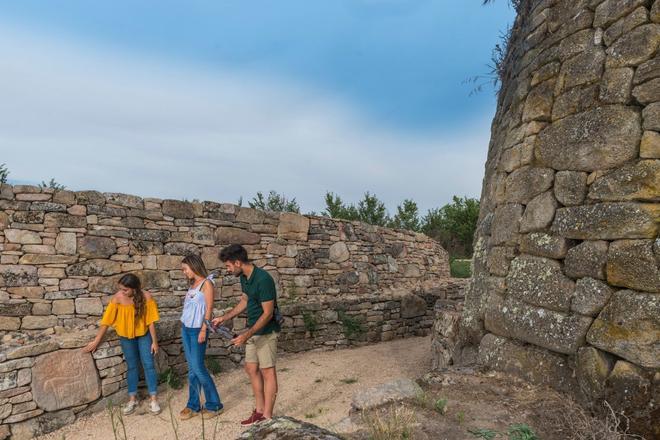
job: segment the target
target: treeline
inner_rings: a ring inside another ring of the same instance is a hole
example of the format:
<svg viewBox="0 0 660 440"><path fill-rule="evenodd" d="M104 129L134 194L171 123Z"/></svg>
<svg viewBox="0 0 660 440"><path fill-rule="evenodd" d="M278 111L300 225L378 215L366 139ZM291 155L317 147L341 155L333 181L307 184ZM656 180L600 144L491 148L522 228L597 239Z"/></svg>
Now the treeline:
<svg viewBox="0 0 660 440"><path fill-rule="evenodd" d="M422 232L440 242L453 258L469 258L472 254L472 244L479 212L479 200L472 198L454 196L452 202L438 208L431 209L424 216L420 213L417 203L409 198L396 207L395 214L391 216L384 203L374 194L368 192L355 204L346 203L336 193L328 192L325 195L325 209L320 213L308 211L308 215L320 215L338 219L355 220L375 225ZM252 208L274 211L302 212L295 198L290 198L271 190L267 195L259 191L247 204ZM238 203L242 205L242 197Z"/></svg>

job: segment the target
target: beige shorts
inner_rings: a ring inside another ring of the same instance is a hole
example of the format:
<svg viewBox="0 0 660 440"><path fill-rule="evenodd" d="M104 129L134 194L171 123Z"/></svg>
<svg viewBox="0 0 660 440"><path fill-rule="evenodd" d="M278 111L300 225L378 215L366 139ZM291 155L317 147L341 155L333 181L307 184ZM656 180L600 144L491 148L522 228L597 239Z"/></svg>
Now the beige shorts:
<svg viewBox="0 0 660 440"><path fill-rule="evenodd" d="M245 356L245 363L257 363L261 369L274 367L276 363L277 353L277 340L279 333L274 332L264 335L255 335L248 339L246 343Z"/></svg>

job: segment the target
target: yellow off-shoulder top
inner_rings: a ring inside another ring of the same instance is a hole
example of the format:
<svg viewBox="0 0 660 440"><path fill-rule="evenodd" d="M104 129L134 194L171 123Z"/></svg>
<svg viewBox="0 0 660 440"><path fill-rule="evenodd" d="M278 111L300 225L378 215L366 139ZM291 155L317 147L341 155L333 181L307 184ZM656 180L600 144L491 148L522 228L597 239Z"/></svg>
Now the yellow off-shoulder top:
<svg viewBox="0 0 660 440"><path fill-rule="evenodd" d="M134 305L128 305L111 302L108 305L101 320L100 325L110 326L114 328L117 334L122 337L129 338L134 338L142 336L147 333L149 325L159 320L159 315L157 305L154 299L152 298L146 301L146 308L144 317L136 320L135 315L135 309Z"/></svg>

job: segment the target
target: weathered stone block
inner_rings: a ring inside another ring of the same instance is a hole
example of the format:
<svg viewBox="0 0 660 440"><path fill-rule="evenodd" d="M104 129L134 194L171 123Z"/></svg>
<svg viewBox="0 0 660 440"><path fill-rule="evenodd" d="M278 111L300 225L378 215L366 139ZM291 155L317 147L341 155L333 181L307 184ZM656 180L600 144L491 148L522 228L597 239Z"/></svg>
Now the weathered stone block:
<svg viewBox="0 0 660 440"><path fill-rule="evenodd" d="M605 268L607 257L608 243L605 241L586 241L568 250L564 263L564 270L565 274L573 278L579 278L587 277L605 280Z"/></svg>
<svg viewBox="0 0 660 440"><path fill-rule="evenodd" d="M39 407L47 411L54 411L65 408L79 405L93 401L100 397L100 380L91 355L77 350L60 350L53 353L46 354L38 357L32 369L33 380L32 385L32 391L35 401Z"/></svg>
<svg viewBox="0 0 660 440"><path fill-rule="evenodd" d="M519 225L523 212L523 206L519 204L507 204L496 207L491 228L491 245L508 244L516 244L518 240Z"/></svg>
<svg viewBox="0 0 660 440"><path fill-rule="evenodd" d="M501 336L513 338L539 346L559 353L574 354L580 346L584 345L584 338L593 319L578 315L570 315L528 305L512 298L503 299L497 295L491 295L486 306L484 323L487 330Z"/></svg>
<svg viewBox="0 0 660 440"><path fill-rule="evenodd" d="M587 174L583 172L569 171L560 171L555 174L554 192L556 198L562 205L569 206L578 205L583 202L587 191Z"/></svg>
<svg viewBox="0 0 660 440"><path fill-rule="evenodd" d="M45 215L44 224L48 227L56 227L63 228L61 227L72 228L85 228L87 225L86 217L71 215L64 213L54 212L50 212Z"/></svg>
<svg viewBox="0 0 660 440"><path fill-rule="evenodd" d="M520 249L522 253L543 257L558 259L564 258L568 250L568 243L566 239L562 237L556 236L541 232L535 232L523 236L521 240Z"/></svg>
<svg viewBox="0 0 660 440"><path fill-rule="evenodd" d="M241 207L238 212L236 219L238 222L242 222L252 224L260 224L264 222L265 218L265 214L263 211L251 208Z"/></svg>
<svg viewBox="0 0 660 440"><path fill-rule="evenodd" d="M74 301L71 299L63 299L61 300L57 300L53 301L52 306L52 313L56 315L67 315L75 313Z"/></svg>
<svg viewBox="0 0 660 440"><path fill-rule="evenodd" d="M14 331L20 328L21 321L19 317L4 316L0 316L0 331Z"/></svg>
<svg viewBox="0 0 660 440"><path fill-rule="evenodd" d="M568 238L592 240L597 239L654 238L658 232L658 223L660 219L660 207L656 204L649 204L625 202L619 203L601 203L590 205L561 208L557 209L551 231Z"/></svg>
<svg viewBox="0 0 660 440"><path fill-rule="evenodd" d="M532 346L524 346L511 340L488 333L482 339L479 346L479 358L480 364L485 365L495 370L508 372L524 378L533 383L541 385L549 385L564 390L569 390L574 384L571 366L565 356Z"/></svg>
<svg viewBox="0 0 660 440"><path fill-rule="evenodd" d="M512 247L494 246L489 250L487 258L487 266L490 273L494 275L502 276L506 276L509 270L511 260L515 257L515 249Z"/></svg>
<svg viewBox="0 0 660 440"><path fill-rule="evenodd" d="M157 255L157 268L160 270L180 270L182 262L183 257L178 255Z"/></svg>
<svg viewBox="0 0 660 440"><path fill-rule="evenodd" d="M546 168L541 168L526 166L514 171L506 178L506 200L510 202L524 203L528 203L531 199L549 189L552 185L554 174L553 170Z"/></svg>
<svg viewBox="0 0 660 440"><path fill-rule="evenodd" d="M533 88L528 95L525 102L522 119L524 123L533 120L550 120L552 109L553 99L554 79L550 79Z"/></svg>
<svg viewBox="0 0 660 440"><path fill-rule="evenodd" d="M606 70L602 78L600 92L600 100L605 103L616 104L625 104L630 100L633 76L634 72L633 68L616 68Z"/></svg>
<svg viewBox="0 0 660 440"><path fill-rule="evenodd" d="M278 237L286 239L294 240L307 241L310 223L308 218L298 214L283 212L279 215L278 233Z"/></svg>
<svg viewBox="0 0 660 440"><path fill-rule="evenodd" d="M652 293L642 293L629 290L621 290L613 294L610 301L601 312L589 330L586 338L590 344L601 349L617 355L632 362L647 368L660 368L660 346L658 342L660 338L660 296Z"/></svg>
<svg viewBox="0 0 660 440"><path fill-rule="evenodd" d="M560 263L546 258L523 255L513 260L506 280L509 294L521 301L534 305L558 311L569 312L570 304L574 291L575 286L573 281L563 275Z"/></svg>
<svg viewBox="0 0 660 440"><path fill-rule="evenodd" d="M44 297L44 288L40 286L27 286L25 287L18 287L8 288L7 291L14 296L22 297L23 298L40 299Z"/></svg>
<svg viewBox="0 0 660 440"><path fill-rule="evenodd" d="M535 155L540 165L549 167L558 170L591 171L615 167L637 157L637 147L641 134L639 113L635 109L621 106L607 106L598 108L582 113L569 116L554 123L545 129L538 135L535 150Z"/></svg>
<svg viewBox="0 0 660 440"><path fill-rule="evenodd" d="M645 2L642 0L605 0L596 7L593 27L605 27L620 18L626 15Z"/></svg>
<svg viewBox="0 0 660 440"><path fill-rule="evenodd" d="M216 244L258 244L261 239L260 235L252 232L237 228L229 227L218 227L215 232L215 240Z"/></svg>
<svg viewBox="0 0 660 440"><path fill-rule="evenodd" d="M609 284L636 290L640 290L659 293L660 291L660 272L658 258L660 256L654 254L653 248L654 240L621 240L612 242L609 247L607 258L607 280Z"/></svg>
<svg viewBox="0 0 660 440"><path fill-rule="evenodd" d="M339 263L346 261L350 258L350 253L347 246L345 242L336 242L331 245L329 249L329 256L331 261Z"/></svg>
<svg viewBox="0 0 660 440"><path fill-rule="evenodd" d="M113 255L117 252L117 248L113 239L106 237L86 236L78 240L78 252L82 258L107 258Z"/></svg>
<svg viewBox="0 0 660 440"><path fill-rule="evenodd" d="M41 244L42 242L41 238L37 232L32 231L28 230L14 229L5 229L4 232L6 238L10 243L29 244Z"/></svg>
<svg viewBox="0 0 660 440"><path fill-rule="evenodd" d="M656 159L660 159L660 133L653 131L645 131L642 137L640 145L640 157L643 158Z"/></svg>
<svg viewBox="0 0 660 440"><path fill-rule="evenodd" d="M163 200L162 205L162 211L165 216L167 216L179 219L190 219L195 217L193 208L193 204L189 202L176 200Z"/></svg>
<svg viewBox="0 0 660 440"><path fill-rule="evenodd" d="M80 314L93 315L102 315L103 311L103 306L101 302L100 298L75 298L75 305L76 313Z"/></svg>
<svg viewBox="0 0 660 440"><path fill-rule="evenodd" d="M22 318L21 328L29 330L44 329L53 327L57 325L57 316L26 316Z"/></svg>
<svg viewBox="0 0 660 440"><path fill-rule="evenodd" d="M648 22L648 11L644 6L640 6L631 13L611 24L603 33L603 41L607 47L612 46L618 38L640 25Z"/></svg>
<svg viewBox="0 0 660 440"><path fill-rule="evenodd" d="M660 102L656 102L648 105L644 108L642 112L643 122L643 128L646 130L653 130L660 133Z"/></svg>
<svg viewBox="0 0 660 440"><path fill-rule="evenodd" d="M179 255L181 256L195 254L199 255L200 253L199 249L197 245L191 243L181 242L172 242L164 244L163 250L166 254L175 255Z"/></svg>
<svg viewBox="0 0 660 440"><path fill-rule="evenodd" d="M645 82L652 79L660 78L660 57L655 57L637 67L634 76L633 80L633 84L637 85Z"/></svg>
<svg viewBox="0 0 660 440"><path fill-rule="evenodd" d="M50 264L69 264L73 263L77 261L77 257L73 255L58 255L36 254L27 254L20 257L19 264L37 265ZM40 274L40 278L44 276Z"/></svg>
<svg viewBox="0 0 660 440"><path fill-rule="evenodd" d="M589 316L595 316L599 313L609 300L613 292L612 288L602 281L591 278L581 278L576 281L574 296L571 303L571 311Z"/></svg>
<svg viewBox="0 0 660 440"><path fill-rule="evenodd" d="M656 78L648 81L635 87L632 91L632 94L638 102L644 104L648 104L653 102L660 101L660 78Z"/></svg>
<svg viewBox="0 0 660 440"><path fill-rule="evenodd" d="M563 63L560 74L560 82L562 90L570 88L578 85L592 83L599 80L602 74L605 57L605 53L600 47L592 47L586 51L576 55Z"/></svg>
<svg viewBox="0 0 660 440"><path fill-rule="evenodd" d="M558 205L552 191L547 191L537 196L528 203L520 223L520 232L526 232L542 230L546 228L551 224L554 217L555 211Z"/></svg>
<svg viewBox="0 0 660 440"><path fill-rule="evenodd" d="M22 265L0 265L0 286L8 287L21 286L33 286L37 285L37 268L34 266L26 265Z"/></svg>
<svg viewBox="0 0 660 440"><path fill-rule="evenodd" d="M608 56L606 62L606 67L636 66L648 60L657 50L660 43L660 25L654 24L645 24L638 27L627 33L617 40L612 46L607 49Z"/></svg>
<svg viewBox="0 0 660 440"><path fill-rule="evenodd" d="M555 121L570 115L583 112L597 106L599 91L599 85L593 84L580 87L580 86L569 89L557 97L553 106L552 115L552 120Z"/></svg>
<svg viewBox="0 0 660 440"><path fill-rule="evenodd" d="M580 389L587 397L592 399L602 397L606 386L606 380L612 370L614 363L613 357L593 347L582 347L578 352L576 362L576 374Z"/></svg>
<svg viewBox="0 0 660 440"><path fill-rule="evenodd" d="M106 276L116 274L121 272L121 264L115 261L100 259L93 259L67 266L66 271L67 275L72 276L87 276L91 277L96 276Z"/></svg>
<svg viewBox="0 0 660 440"><path fill-rule="evenodd" d="M422 316L426 314L428 308L426 303L424 299L414 294L402 296L401 303L401 314L402 318L412 318Z"/></svg>
<svg viewBox="0 0 660 440"><path fill-rule="evenodd" d="M615 364L606 382L606 392L605 399L615 407L627 412L631 412L645 407L651 398L652 394L652 387L646 372L636 365L619 359Z"/></svg>

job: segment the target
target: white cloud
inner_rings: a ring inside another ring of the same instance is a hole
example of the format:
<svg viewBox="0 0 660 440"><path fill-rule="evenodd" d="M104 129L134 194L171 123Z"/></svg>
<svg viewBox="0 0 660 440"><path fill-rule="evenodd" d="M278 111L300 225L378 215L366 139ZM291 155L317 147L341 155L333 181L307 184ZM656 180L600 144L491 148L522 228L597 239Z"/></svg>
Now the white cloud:
<svg viewBox="0 0 660 440"><path fill-rule="evenodd" d="M350 201L358 200L367 189L386 201L391 211L405 196L415 199L423 210L448 202L453 194L479 196L488 141L490 114L448 133L420 137L379 126L351 106L317 90L227 68L209 71L144 59L97 46L87 46L2 25L0 29L0 56L4 62L0 74L0 163L6 162L14 179L38 181L52 177L73 189L93 189L150 196L235 202L240 195L250 197L257 191L275 189L297 198L304 210L322 210L325 190L332 190Z"/></svg>

